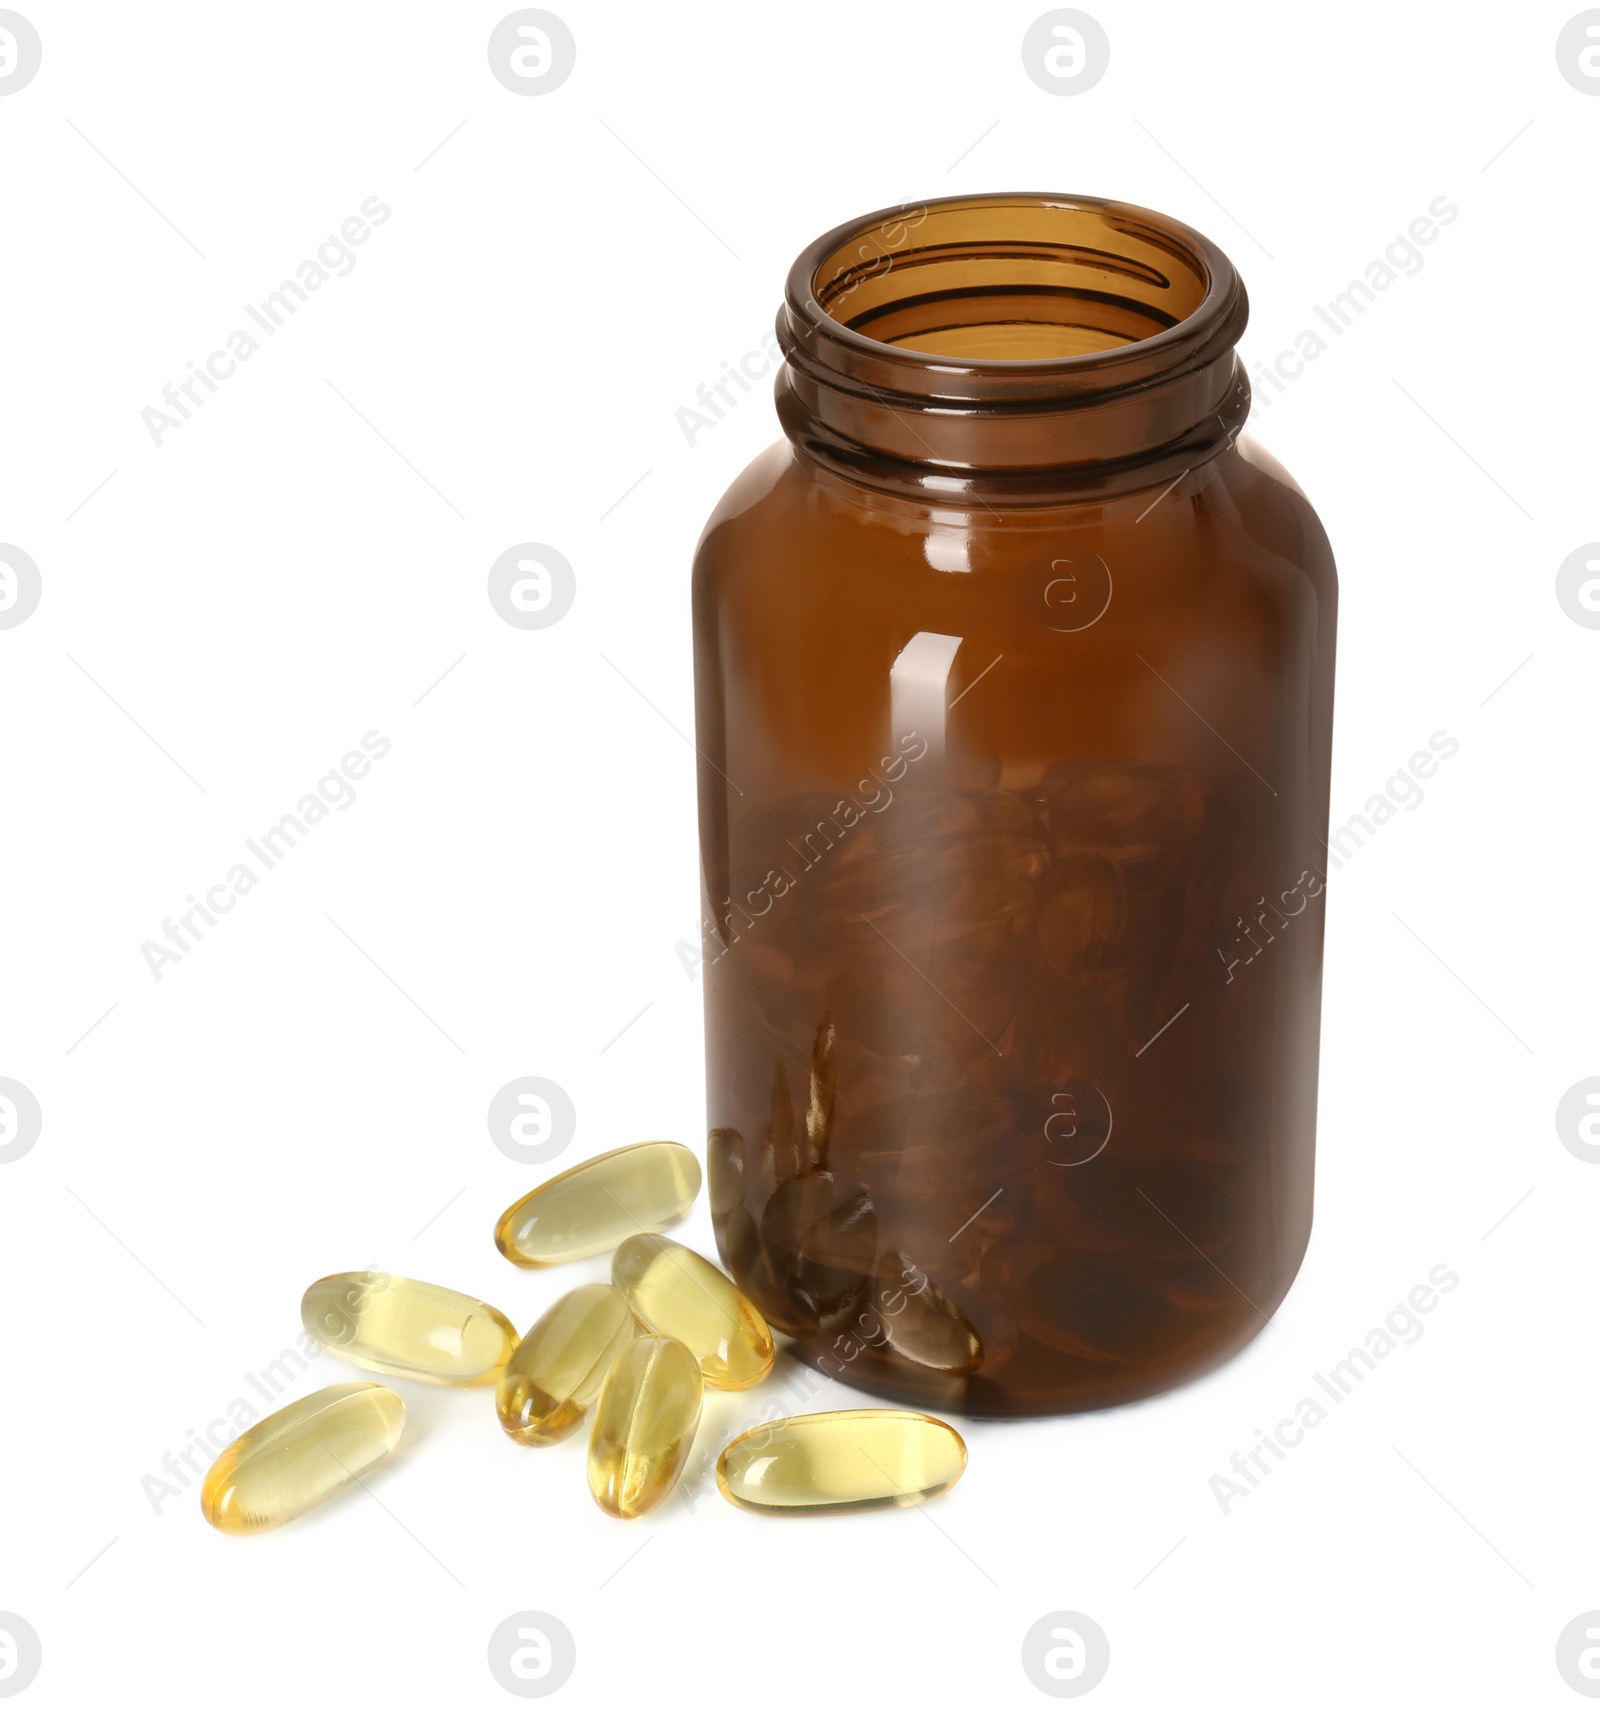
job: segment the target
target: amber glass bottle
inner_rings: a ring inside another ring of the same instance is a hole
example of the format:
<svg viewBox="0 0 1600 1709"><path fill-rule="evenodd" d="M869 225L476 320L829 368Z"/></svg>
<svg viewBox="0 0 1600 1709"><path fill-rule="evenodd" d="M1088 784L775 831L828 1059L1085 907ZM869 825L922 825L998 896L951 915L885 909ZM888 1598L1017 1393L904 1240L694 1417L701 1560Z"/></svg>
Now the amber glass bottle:
<svg viewBox="0 0 1600 1709"><path fill-rule="evenodd" d="M1251 393L1234 347L1247 319L1246 292L1228 258L1196 231L1141 208L1080 197L1020 194L950 199L871 215L827 234L796 261L779 318L778 412L786 437L741 474L709 520L695 564L694 597L712 1208L724 1261L804 1360L877 1394L980 1416L1053 1414L1138 1398L1210 1369L1254 1337L1285 1295L1304 1253L1311 1219L1336 593L1332 555L1312 508L1285 470L1241 433Z"/></svg>

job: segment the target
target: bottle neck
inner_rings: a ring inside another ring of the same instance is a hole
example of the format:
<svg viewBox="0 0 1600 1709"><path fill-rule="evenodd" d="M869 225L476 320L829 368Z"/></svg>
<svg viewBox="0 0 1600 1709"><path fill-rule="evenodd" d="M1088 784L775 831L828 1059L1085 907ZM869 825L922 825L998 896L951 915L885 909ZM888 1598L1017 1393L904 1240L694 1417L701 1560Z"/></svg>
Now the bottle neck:
<svg viewBox="0 0 1600 1709"><path fill-rule="evenodd" d="M792 268L776 331L787 362L777 380L777 408L786 434L803 452L854 481L882 490L944 502L1044 503L1104 497L1171 480L1230 445L1248 414L1251 388L1233 349L1249 314L1243 284L1226 256L1199 233L1145 209L1087 198L1002 195L954 198L885 211L840 227L809 246Z"/></svg>

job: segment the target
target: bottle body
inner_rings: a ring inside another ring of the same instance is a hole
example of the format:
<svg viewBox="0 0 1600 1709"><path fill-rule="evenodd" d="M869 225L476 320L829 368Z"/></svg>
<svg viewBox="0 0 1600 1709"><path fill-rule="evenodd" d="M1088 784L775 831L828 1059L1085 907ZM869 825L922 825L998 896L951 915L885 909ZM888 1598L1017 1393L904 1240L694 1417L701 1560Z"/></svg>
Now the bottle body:
<svg viewBox="0 0 1600 1709"><path fill-rule="evenodd" d="M1056 1414L1140 1397L1207 1370L1253 1338L1289 1289L1311 1221L1335 599L1332 556L1309 503L1279 466L1235 430L1194 468L1103 490L1009 500L868 482L786 441L756 461L724 498L702 538L694 580L710 1150L714 1218L723 1261L804 1359L872 1393L975 1415Z"/></svg>

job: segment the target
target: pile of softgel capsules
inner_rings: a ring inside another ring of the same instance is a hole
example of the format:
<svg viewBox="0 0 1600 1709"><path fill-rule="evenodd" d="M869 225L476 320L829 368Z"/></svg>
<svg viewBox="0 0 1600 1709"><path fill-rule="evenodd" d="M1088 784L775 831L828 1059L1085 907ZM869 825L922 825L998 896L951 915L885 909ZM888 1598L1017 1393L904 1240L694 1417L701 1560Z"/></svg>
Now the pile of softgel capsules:
<svg viewBox="0 0 1600 1709"><path fill-rule="evenodd" d="M512 1441L535 1448L569 1437L592 1411L587 1467L590 1492L608 1515L633 1519L654 1510L678 1483L700 1420L704 1388L748 1390L769 1375L776 1357L772 1332L760 1312L721 1269L660 1232L687 1215L702 1185L699 1161L683 1144L647 1141L602 1154L550 1179L508 1207L494 1230L498 1250L519 1267L539 1268L613 1252L611 1282L582 1285L560 1297L521 1338L504 1314L478 1299L429 1283L362 1271L331 1275L312 1284L301 1301L304 1327L327 1351L371 1372L441 1385L495 1388L499 1424ZM718 1488L739 1509L766 1514L854 1510L919 1503L953 1486L966 1467L966 1445L950 1425L924 1414L878 1409L813 1413L761 1425L729 1441L716 1462ZM405 1404L393 1390L372 1381L325 1387L277 1411L236 1438L210 1467L200 1495L206 1519L225 1534L247 1535L282 1526L356 1483L395 1448L405 1427Z"/></svg>

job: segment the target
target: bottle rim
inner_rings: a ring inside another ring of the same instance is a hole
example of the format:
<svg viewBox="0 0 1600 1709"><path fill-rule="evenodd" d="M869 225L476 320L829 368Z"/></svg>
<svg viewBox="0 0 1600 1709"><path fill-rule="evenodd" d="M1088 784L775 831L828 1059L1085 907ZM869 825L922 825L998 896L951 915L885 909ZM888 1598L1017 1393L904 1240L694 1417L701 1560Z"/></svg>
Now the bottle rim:
<svg viewBox="0 0 1600 1709"><path fill-rule="evenodd" d="M1248 319L1248 298L1237 270L1218 245L1178 220L1139 206L1098 197L1041 192L1001 192L944 197L885 208L838 225L804 248L790 270L776 328L786 365L778 380L778 407L786 432L801 448L874 484L903 489L1031 491L1120 487L1182 461L1193 464L1233 441L1249 410L1249 384L1233 349ZM969 353L961 347L969 332L978 344L1101 343L1022 356ZM1002 305L1009 292L1023 305L1013 320ZM861 329L889 325L898 342Z"/></svg>

